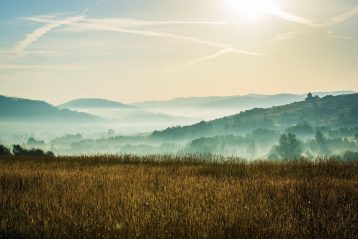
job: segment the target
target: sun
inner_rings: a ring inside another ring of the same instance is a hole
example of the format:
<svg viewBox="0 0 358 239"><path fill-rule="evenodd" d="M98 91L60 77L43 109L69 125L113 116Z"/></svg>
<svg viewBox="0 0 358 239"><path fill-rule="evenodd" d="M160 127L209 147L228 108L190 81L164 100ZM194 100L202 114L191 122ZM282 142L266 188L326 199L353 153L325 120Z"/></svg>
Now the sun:
<svg viewBox="0 0 358 239"><path fill-rule="evenodd" d="M238 14L241 19L241 20L249 22L256 21L263 16L267 14L274 14L274 13L279 11L279 7L277 3L276 3L272 0L228 0L228 6L232 12L233 10L234 14Z"/></svg>

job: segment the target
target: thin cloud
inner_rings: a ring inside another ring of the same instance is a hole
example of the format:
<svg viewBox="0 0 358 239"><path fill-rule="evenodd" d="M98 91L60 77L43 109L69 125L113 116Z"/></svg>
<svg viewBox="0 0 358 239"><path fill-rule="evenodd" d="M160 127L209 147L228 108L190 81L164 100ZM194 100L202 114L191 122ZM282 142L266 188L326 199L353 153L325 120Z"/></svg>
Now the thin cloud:
<svg viewBox="0 0 358 239"><path fill-rule="evenodd" d="M76 22L84 18L84 16L75 16L77 17L73 17L61 20L56 22L50 23L42 27L37 29L31 33L26 35L24 39L22 41L18 42L14 49L15 53L22 53L24 50L37 41L42 37L52 30L63 25L64 25Z"/></svg>
<svg viewBox="0 0 358 239"><path fill-rule="evenodd" d="M293 22L298 23L312 27L320 27L320 24L315 23L313 20L306 18L302 18L304 17L297 16L288 12L280 10L278 10L271 13L271 14L282 19Z"/></svg>
<svg viewBox="0 0 358 239"><path fill-rule="evenodd" d="M290 31L288 32L280 33L276 35L275 36L275 37L270 40L273 41L275 42L278 41L283 41L292 39L296 37L300 32L298 31Z"/></svg>
<svg viewBox="0 0 358 239"><path fill-rule="evenodd" d="M354 38L345 36L337 35L332 32L332 31L327 30L326 32L329 37L337 39L348 40L354 40Z"/></svg>
<svg viewBox="0 0 358 239"><path fill-rule="evenodd" d="M292 22L294 22L311 27L318 28L325 28L331 25L340 23L346 21L351 18L357 15L358 15L358 6L351 9L344 13L336 16L324 23L318 23L310 19L301 17L290 13L285 11L279 10L271 12L269 13L271 14L282 19ZM276 35L271 41L277 41L288 40L293 38L298 35L298 31L291 31L293 32L281 33ZM354 38L343 36L337 35L330 31L331 30L326 30L325 33L326 33L328 37L345 40L354 40Z"/></svg>
<svg viewBox="0 0 358 239"><path fill-rule="evenodd" d="M323 25L331 25L343 22L357 15L358 15L358 6L356 6L356 7L344 13L334 17L327 23Z"/></svg>
<svg viewBox="0 0 358 239"><path fill-rule="evenodd" d="M35 31L31 33L26 35L25 39L24 39L17 44L14 50L16 53L20 53L22 52L28 47L35 42L40 38L53 29L54 29L62 24L49 24L45 26L35 30Z"/></svg>
<svg viewBox="0 0 358 239"><path fill-rule="evenodd" d="M206 61L212 60L227 54L233 53L249 55L256 56L263 56L263 54L257 53L252 52L248 51L239 50L231 48L226 48L219 51L214 54L210 55L209 56L200 58L194 59L188 62L189 64L193 64Z"/></svg>
<svg viewBox="0 0 358 239"><path fill-rule="evenodd" d="M327 21L327 22L322 23L318 23L313 20L307 18L301 17L283 10L276 10L268 13L279 18L289 21L301 24L312 27L318 27L316 28L324 27L335 24L343 22L357 15L358 15L358 6L357 6L339 15L335 16Z"/></svg>
<svg viewBox="0 0 358 239"><path fill-rule="evenodd" d="M31 69L70 69L76 69L81 68L84 66L70 64L64 65L41 65L15 64L0 64L0 69L17 69L19 70L24 69L22 70Z"/></svg>
<svg viewBox="0 0 358 239"><path fill-rule="evenodd" d="M23 51L22 54L27 55L59 55L63 54L64 53L59 51L45 50L25 50L27 51ZM15 52L12 50L0 50L0 54L8 54L9 56L13 54Z"/></svg>
<svg viewBox="0 0 358 239"><path fill-rule="evenodd" d="M93 19L82 19L81 21L73 22L66 22L61 25L74 26L86 29L95 30L115 32L131 34L148 37L164 38L183 41L197 44L204 45L226 49L232 49L232 51L238 54L253 55L261 55L260 53L243 50L234 48L229 45L222 43L205 40L199 38L168 33L159 32L147 30L143 30L127 28L123 27L123 22L129 22L132 27L135 21L130 21L122 19L117 19L118 21L104 21ZM216 24L219 22L187 22L169 21L165 22L145 21L136 21L136 27L140 23L141 25L170 24ZM56 24L57 20L39 17L26 18L32 21L45 23L48 24ZM121 21L121 26L117 25ZM112 24L114 22L117 24Z"/></svg>
<svg viewBox="0 0 358 239"><path fill-rule="evenodd" d="M15 48L15 52L22 52L28 47L50 31L60 26L64 25L77 28L79 30L92 30L107 31L131 34L148 37L165 38L183 41L203 45L221 48L218 52L209 56L192 60L190 63L200 62L213 59L231 53L258 56L263 56L260 53L236 49L224 43L210 41L194 37L154 31L150 30L137 29L139 28L164 25L230 25L231 23L220 21L147 21L143 20L115 18L113 19L90 19L83 16L79 16L72 18L57 18L53 16L40 16L36 17L25 18L28 20L48 24L27 35L23 41L19 42ZM267 13L284 20L297 23L311 27L320 28L346 21L352 17L358 15L358 6L342 14L336 16L324 23L318 23L313 20L296 15L280 9ZM281 41L294 38L298 33L294 31L286 33L278 34L271 41ZM326 31L327 36L339 39L352 40L352 38L335 35L330 31ZM100 4L104 1L98 1L97 4ZM81 13L84 14L88 9Z"/></svg>
<svg viewBox="0 0 358 239"><path fill-rule="evenodd" d="M157 21L141 20L126 18L113 18L97 19L93 19L85 18L87 19L82 19L81 23L84 23L103 26L110 27L133 28L137 28L154 26L167 25L231 25L231 23L223 21ZM45 23L56 23L62 20L62 18L57 18L49 15L45 16L28 17L22 19L38 22Z"/></svg>
<svg viewBox="0 0 358 239"><path fill-rule="evenodd" d="M103 3L104 1L105 3L105 0L101 0L99 1L94 5L97 6Z"/></svg>

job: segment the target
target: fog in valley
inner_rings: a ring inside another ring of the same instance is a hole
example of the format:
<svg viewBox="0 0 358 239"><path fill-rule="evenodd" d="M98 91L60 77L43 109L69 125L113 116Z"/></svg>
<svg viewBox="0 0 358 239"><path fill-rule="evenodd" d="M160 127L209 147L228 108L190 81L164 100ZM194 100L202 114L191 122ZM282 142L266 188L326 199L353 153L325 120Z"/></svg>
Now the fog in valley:
<svg viewBox="0 0 358 239"><path fill-rule="evenodd" d="M204 98L190 98L159 102L145 102L128 105L101 99L78 99L56 107L43 102L12 98L2 98L3 114L1 118L0 131L0 143L9 148L16 144L26 149L38 148L59 155L124 154L216 154L242 157L246 159L274 159L303 156L308 158L343 155L347 152L356 151L358 138L357 113L354 103L358 94L344 94L336 96L326 94L321 98L317 95L302 99L301 95L261 96L250 96L243 99L210 97ZM18 115L16 110L22 107L32 111L30 115ZM295 155L285 154L285 150L293 152L297 151ZM337 105L343 113L339 115ZM292 148L284 149L285 144ZM344 104L343 108L338 104Z"/></svg>

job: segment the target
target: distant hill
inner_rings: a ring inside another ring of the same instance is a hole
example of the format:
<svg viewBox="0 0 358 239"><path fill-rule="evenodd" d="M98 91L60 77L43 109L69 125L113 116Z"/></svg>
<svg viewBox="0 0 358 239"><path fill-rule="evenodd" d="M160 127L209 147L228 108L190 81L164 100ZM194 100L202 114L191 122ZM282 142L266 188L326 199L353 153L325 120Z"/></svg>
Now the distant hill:
<svg viewBox="0 0 358 239"><path fill-rule="evenodd" d="M139 106L145 108L176 108L174 107L185 108L232 108L240 110L247 109L258 108L256 107L265 108L282 105L304 100L307 94L280 94L272 95L252 94L241 96L218 96L200 97L178 98L170 100L164 101L150 101L138 102L131 105ZM312 94L322 97L328 95L334 95L351 94L357 92L349 91L338 91L334 92L316 92Z"/></svg>
<svg viewBox="0 0 358 239"><path fill-rule="evenodd" d="M59 108L64 109L70 109L89 114L98 116L105 119L109 120L112 122L116 122L129 124L140 123L148 124L155 123L171 122L171 125L178 123L183 123L187 125L188 120L191 124L198 121L193 119L180 116L166 114L154 111L143 109L139 107L120 103L121 102L117 102L104 99L89 98L87 99L76 99L63 104L58 106Z"/></svg>
<svg viewBox="0 0 358 239"><path fill-rule="evenodd" d="M80 99L75 99L60 105L57 107L64 108L74 109L81 108L97 108L97 109L101 108L105 108L110 109L108 108L117 109L121 109L134 108L134 106L123 104L119 102L107 100L107 99L87 98L84 98Z"/></svg>
<svg viewBox="0 0 358 239"><path fill-rule="evenodd" d="M19 122L24 121L28 122L32 120L35 121L58 122L64 122L72 121L70 122L87 121L92 122L100 120L100 118L89 114L73 111L66 109L60 109L43 101L25 99L12 97L0 96L0 120L12 121Z"/></svg>
<svg viewBox="0 0 358 239"><path fill-rule="evenodd" d="M175 139L186 139L219 135L236 134L245 134L259 128L272 129L276 129L281 130L300 123L306 123L314 127L334 127L332 128L358 126L358 94L347 94L349 95L330 96L326 96L322 98L314 97L303 101L266 109L258 108L242 112L238 114L206 122L203 121L192 126L176 127L169 128L163 131L157 131L153 132L152 137L156 138Z"/></svg>

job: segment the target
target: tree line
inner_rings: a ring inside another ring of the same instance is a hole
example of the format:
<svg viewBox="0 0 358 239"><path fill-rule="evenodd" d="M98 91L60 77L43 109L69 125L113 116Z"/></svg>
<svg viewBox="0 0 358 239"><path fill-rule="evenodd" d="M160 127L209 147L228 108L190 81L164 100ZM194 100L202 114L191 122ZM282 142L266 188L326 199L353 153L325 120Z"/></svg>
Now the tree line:
<svg viewBox="0 0 358 239"><path fill-rule="evenodd" d="M13 145L12 150L11 149L5 146L0 144L0 156L18 156L37 157L54 157L54 156L53 152L49 151L44 151L38 148L26 149L19 145Z"/></svg>

